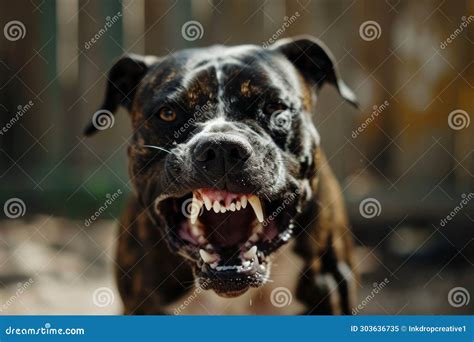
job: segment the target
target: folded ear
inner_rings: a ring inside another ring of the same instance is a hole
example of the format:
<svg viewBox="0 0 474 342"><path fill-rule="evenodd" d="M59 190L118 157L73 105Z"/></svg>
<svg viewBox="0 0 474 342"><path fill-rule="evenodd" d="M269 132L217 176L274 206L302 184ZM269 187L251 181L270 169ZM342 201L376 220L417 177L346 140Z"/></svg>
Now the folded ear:
<svg viewBox="0 0 474 342"><path fill-rule="evenodd" d="M330 83L335 86L341 96L346 100L356 107L358 107L358 102L356 96L353 92L344 82L340 77L332 55L328 49L323 43L312 37L308 36L298 37L278 40L271 48L284 54L295 66L310 83L315 85L319 88L326 82Z"/></svg>
<svg viewBox="0 0 474 342"><path fill-rule="evenodd" d="M114 115L120 105L130 112L135 93L139 83L151 66L159 61L158 57L152 56L143 56L131 54L122 57L113 65L108 74L108 78L104 100L102 105L98 112L111 113ZM95 118L93 118L84 131L84 136L89 136L93 134L100 128L100 124L94 122ZM113 120L113 118L108 119Z"/></svg>

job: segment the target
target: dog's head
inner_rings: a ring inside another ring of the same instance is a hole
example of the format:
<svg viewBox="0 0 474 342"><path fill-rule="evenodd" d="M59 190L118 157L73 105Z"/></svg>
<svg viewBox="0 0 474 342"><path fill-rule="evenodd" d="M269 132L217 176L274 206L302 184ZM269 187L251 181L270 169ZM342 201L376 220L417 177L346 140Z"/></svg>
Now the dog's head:
<svg viewBox="0 0 474 342"><path fill-rule="evenodd" d="M189 260L200 285L223 296L235 296L265 283L269 275L269 257L292 237L296 228L293 220L311 196L311 182L316 174L314 157L319 145L319 137L311 118L316 92L325 83L332 83L346 101L356 104L355 96L339 77L330 53L322 44L311 38L283 39L268 49L252 45L232 47L217 46L183 50L163 58L132 56L123 57L111 68L103 111L115 112L120 105L130 111L133 127L133 137L129 150L129 170L137 197L162 232L171 249ZM87 136L95 131L98 123L94 122L86 130Z"/></svg>

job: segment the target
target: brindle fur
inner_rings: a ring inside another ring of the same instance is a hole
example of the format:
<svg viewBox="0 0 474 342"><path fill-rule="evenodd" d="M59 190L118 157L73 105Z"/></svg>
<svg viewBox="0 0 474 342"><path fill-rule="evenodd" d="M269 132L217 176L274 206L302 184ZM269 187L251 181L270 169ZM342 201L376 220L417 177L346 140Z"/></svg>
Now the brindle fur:
<svg viewBox="0 0 474 342"><path fill-rule="evenodd" d="M331 170L323 153L319 152L316 159L314 177L311 183L314 196L298 219L299 226L308 227L305 232L296 232L295 252L304 260L304 272L300 278L296 297L309 308L301 314L350 314L355 301L355 285L354 272L346 275L341 268L347 267L353 271L352 241L341 192L338 183ZM153 223L137 200L131 197L121 221L116 259L117 263L116 276L120 294L123 299L126 314L165 314L161 309L185 295L193 285L193 275L191 269L183 258L170 252L161 234L161 230ZM335 290L331 287L333 283L338 284Z"/></svg>
<svg viewBox="0 0 474 342"><path fill-rule="evenodd" d="M168 97L166 92L154 97L156 89L166 88L171 92L186 88L180 101L183 111L192 113L194 106L209 102L213 111L217 108L218 84L215 68L196 73L192 83L187 81L183 65L190 57L206 55L205 49L185 51L173 59L134 56L121 59L110 71L106 97L102 108L114 113L120 105L130 112L134 131L133 142L129 148L129 172L135 190L121 219L116 259L116 278L120 294L123 300L126 314L166 314L166 307L186 295L196 285L192 266L184 256L171 251L162 218L153 210L158 184L157 170L163 170L163 158L142 145L150 144L172 148L171 141L180 144L186 143L186 134L175 137L150 115L159 101ZM355 96L339 77L330 54L320 43L310 37L297 40L283 40L269 53L275 66L281 73L283 65L301 90L300 115L293 130L282 140L274 139L275 145L292 153L285 165L287 174L298 181L298 185L309 185L303 195L308 194L309 198L304 200L300 212L295 215L294 252L304 261L295 296L307 309L301 314L350 314L355 298L352 242L341 190L319 145L319 137L311 122L310 115L314 107L314 92L325 83L332 83L344 99L356 105ZM266 85L271 83L267 74L253 72L254 61L266 57L267 51L251 48L253 55L241 58L246 67L239 79L239 68L229 67L225 70L232 81L226 84L226 91L231 94L227 110L233 113L241 112L235 102L247 109L254 107L254 97L265 92ZM269 170L261 170L255 183L263 186L271 194L273 165L268 165ZM267 137L267 132L260 126L253 124L252 129ZM243 120L248 123L248 118L232 117L232 123L236 124ZM89 135L96 131L91 123L84 132ZM236 188L238 193L253 193L252 189ZM179 184L172 184L178 191L182 191ZM175 172L182 166L174 164ZM270 156L264 162L273 163ZM167 184L171 178L164 177ZM222 185L214 184L221 190ZM199 63L192 68L200 68ZM240 102L236 102L237 94Z"/></svg>

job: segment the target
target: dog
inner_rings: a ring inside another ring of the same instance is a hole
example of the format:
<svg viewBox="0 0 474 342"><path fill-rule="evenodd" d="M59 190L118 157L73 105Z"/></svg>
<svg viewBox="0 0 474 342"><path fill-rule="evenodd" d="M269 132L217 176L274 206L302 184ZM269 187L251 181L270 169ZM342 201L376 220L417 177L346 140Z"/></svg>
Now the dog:
<svg viewBox="0 0 474 342"><path fill-rule="evenodd" d="M324 44L311 37L304 36L279 40L267 49L255 45L225 46L185 49L164 57L128 55L118 60L110 70L102 111L111 114L123 106L130 114L134 134L128 149L130 178L134 190L121 220L116 259L116 278L126 314L230 313L299 314L350 314L355 298L355 277L351 235L340 188L320 147L320 136L312 121L312 114L319 89L326 83L333 85L343 99L357 107L356 96L341 79L332 56ZM97 131L97 125L92 121L85 130L87 137Z"/></svg>

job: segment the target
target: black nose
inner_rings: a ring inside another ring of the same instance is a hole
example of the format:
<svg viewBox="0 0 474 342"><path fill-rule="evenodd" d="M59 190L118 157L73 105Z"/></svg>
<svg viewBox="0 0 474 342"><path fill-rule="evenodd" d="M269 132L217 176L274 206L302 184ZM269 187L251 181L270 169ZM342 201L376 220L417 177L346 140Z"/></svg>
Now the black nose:
<svg viewBox="0 0 474 342"><path fill-rule="evenodd" d="M201 138L196 144L193 151L194 159L198 166L202 168L204 172L213 178L219 178L224 176L228 173L235 173L242 164L249 158L252 153L252 149L249 143L244 139L237 137L225 137L227 136L216 137L210 136L205 138Z"/></svg>

